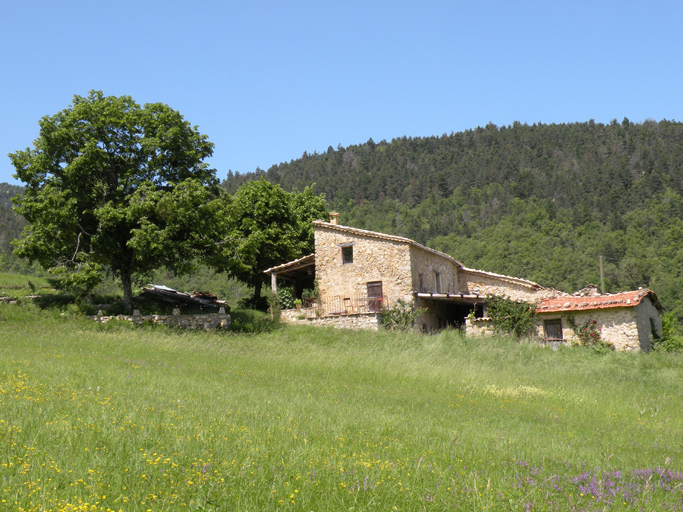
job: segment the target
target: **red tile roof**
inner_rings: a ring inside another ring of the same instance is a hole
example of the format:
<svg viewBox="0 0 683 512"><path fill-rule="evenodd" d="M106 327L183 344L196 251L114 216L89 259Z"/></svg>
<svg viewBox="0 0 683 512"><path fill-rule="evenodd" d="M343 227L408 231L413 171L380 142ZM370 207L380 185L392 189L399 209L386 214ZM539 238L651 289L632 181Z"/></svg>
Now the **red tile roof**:
<svg viewBox="0 0 683 512"><path fill-rule="evenodd" d="M573 296L561 296L552 298L544 299L538 302L536 309L537 313L572 311L590 310L623 307L634 307L640 304L644 298L649 296L658 309L663 309L656 296L650 289L642 289L640 290L605 295L581 297Z"/></svg>

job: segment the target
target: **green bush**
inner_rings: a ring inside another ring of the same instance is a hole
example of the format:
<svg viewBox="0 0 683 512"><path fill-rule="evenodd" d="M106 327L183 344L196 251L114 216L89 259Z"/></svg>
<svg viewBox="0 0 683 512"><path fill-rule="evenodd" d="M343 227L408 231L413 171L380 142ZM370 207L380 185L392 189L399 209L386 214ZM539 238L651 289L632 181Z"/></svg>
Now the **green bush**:
<svg viewBox="0 0 683 512"><path fill-rule="evenodd" d="M416 308L413 302L408 302L399 298L392 307L383 307L381 311L380 324L383 327L392 331L399 330L407 330L413 327L414 321L427 310L424 308Z"/></svg>
<svg viewBox="0 0 683 512"><path fill-rule="evenodd" d="M683 337L678 334L677 329L677 318L674 312L669 312L662 316L662 332L661 336L657 336L656 329L652 329L653 335L652 344L654 349L669 352L683 351Z"/></svg>
<svg viewBox="0 0 683 512"><path fill-rule="evenodd" d="M294 297L292 289L287 287L278 288L278 293L279 305L281 309L294 309Z"/></svg>
<svg viewBox="0 0 683 512"><path fill-rule="evenodd" d="M535 326L535 305L524 302L517 302L507 298L496 296L487 296L487 313L492 322L494 329L497 333L510 334L518 338L533 333Z"/></svg>
<svg viewBox="0 0 683 512"><path fill-rule="evenodd" d="M253 296L243 298L238 301L238 309L251 309L260 311L264 312L268 310L269 304L268 298L264 296L257 298Z"/></svg>
<svg viewBox="0 0 683 512"><path fill-rule="evenodd" d="M271 316L260 311L248 309L239 309L231 311L231 322L228 328L229 332L248 333L254 334L270 332L280 327L279 323L271 318Z"/></svg>

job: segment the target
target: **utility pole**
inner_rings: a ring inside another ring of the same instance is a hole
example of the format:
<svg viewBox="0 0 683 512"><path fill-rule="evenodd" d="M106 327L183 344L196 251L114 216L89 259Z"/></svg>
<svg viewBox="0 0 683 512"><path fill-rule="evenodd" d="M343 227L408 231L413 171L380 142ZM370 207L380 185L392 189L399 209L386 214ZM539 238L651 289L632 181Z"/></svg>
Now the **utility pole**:
<svg viewBox="0 0 683 512"><path fill-rule="evenodd" d="M601 284L601 292L604 296L605 292L604 282L603 263L603 256L599 255L600 278Z"/></svg>

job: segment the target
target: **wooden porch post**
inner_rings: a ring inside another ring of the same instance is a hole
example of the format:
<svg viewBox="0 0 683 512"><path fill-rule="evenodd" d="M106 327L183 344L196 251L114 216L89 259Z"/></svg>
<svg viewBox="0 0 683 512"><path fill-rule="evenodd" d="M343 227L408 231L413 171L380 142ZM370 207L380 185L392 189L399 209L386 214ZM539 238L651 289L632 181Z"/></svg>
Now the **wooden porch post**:
<svg viewBox="0 0 683 512"><path fill-rule="evenodd" d="M277 278L275 273L271 273L271 288L274 294L277 294Z"/></svg>

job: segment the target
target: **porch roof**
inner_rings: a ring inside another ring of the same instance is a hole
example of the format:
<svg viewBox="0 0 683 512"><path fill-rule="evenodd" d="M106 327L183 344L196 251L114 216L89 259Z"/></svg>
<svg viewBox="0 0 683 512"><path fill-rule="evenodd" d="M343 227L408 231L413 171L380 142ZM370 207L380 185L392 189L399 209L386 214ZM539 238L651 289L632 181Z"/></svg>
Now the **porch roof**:
<svg viewBox="0 0 683 512"><path fill-rule="evenodd" d="M414 292L415 296L421 299L428 300L432 300L456 302L472 304L485 301L487 297L476 294L450 293Z"/></svg>
<svg viewBox="0 0 683 512"><path fill-rule="evenodd" d="M296 260L265 270L264 273L274 275L285 279L296 280L313 275L315 270L315 254L311 254Z"/></svg>

